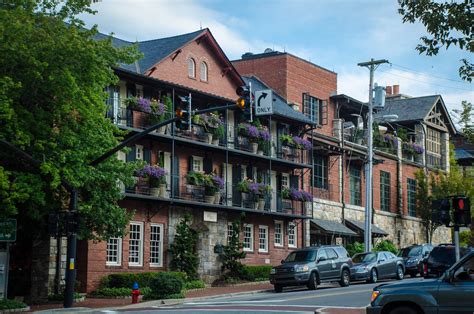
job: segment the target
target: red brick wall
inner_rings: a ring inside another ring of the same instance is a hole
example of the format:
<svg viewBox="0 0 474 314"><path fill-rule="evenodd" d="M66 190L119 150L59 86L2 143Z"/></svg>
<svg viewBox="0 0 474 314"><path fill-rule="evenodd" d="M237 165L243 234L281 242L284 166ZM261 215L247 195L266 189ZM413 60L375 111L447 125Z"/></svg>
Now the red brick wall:
<svg viewBox="0 0 474 314"><path fill-rule="evenodd" d="M237 99L235 91L239 84L230 71L225 72L224 70L227 66L218 60L213 50L207 42L207 40L202 40L199 44L194 41L183 47L181 51L173 61L171 57L166 58L156 65L156 70L150 74L152 77L171 82L212 94L231 99ZM200 65L203 60L208 66L208 82L200 81ZM194 58L196 65L196 77L192 78L188 77L188 58Z"/></svg>

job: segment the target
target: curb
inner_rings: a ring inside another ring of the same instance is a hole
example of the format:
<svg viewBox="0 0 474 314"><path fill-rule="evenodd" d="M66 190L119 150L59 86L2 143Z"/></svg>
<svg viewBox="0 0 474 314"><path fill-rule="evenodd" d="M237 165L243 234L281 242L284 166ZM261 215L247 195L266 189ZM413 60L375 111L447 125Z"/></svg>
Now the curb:
<svg viewBox="0 0 474 314"><path fill-rule="evenodd" d="M28 306L23 308L8 309L0 310L0 313L8 313L21 312L25 312L30 311L30 307Z"/></svg>

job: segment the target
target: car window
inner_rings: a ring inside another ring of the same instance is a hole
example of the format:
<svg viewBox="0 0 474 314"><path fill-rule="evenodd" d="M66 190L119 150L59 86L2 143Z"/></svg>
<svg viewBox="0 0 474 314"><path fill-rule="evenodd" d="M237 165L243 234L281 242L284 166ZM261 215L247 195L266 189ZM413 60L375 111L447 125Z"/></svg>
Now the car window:
<svg viewBox="0 0 474 314"><path fill-rule="evenodd" d="M327 249L326 250L326 254L327 252L328 259L337 259L338 257L335 251L334 250L334 249L329 248Z"/></svg>
<svg viewBox="0 0 474 314"><path fill-rule="evenodd" d="M405 257L411 257L418 256L422 254L422 247L420 246L415 246L411 247L405 248L401 250L400 256Z"/></svg>
<svg viewBox="0 0 474 314"><path fill-rule="evenodd" d="M385 254L388 260L389 259L393 259L397 257L393 254L394 253L389 252L385 252Z"/></svg>
<svg viewBox="0 0 474 314"><path fill-rule="evenodd" d="M353 256L352 261L355 263L368 263L375 262L377 257L378 256L374 253L361 253Z"/></svg>
<svg viewBox="0 0 474 314"><path fill-rule="evenodd" d="M423 247L423 255L425 255L431 251L432 250L432 246L426 245L428 246Z"/></svg>
<svg viewBox="0 0 474 314"><path fill-rule="evenodd" d="M474 256L473 256L467 260L455 271L454 278L457 281L461 281L466 282L464 281L470 282L474 282Z"/></svg>
<svg viewBox="0 0 474 314"><path fill-rule="evenodd" d="M339 257L342 258L348 258L349 256L346 250L342 247L338 247L337 249L336 247L336 251Z"/></svg>
<svg viewBox="0 0 474 314"><path fill-rule="evenodd" d="M322 257L326 257L324 258L328 259L328 257L326 253L326 250L322 249L320 249L319 252L318 259Z"/></svg>
<svg viewBox="0 0 474 314"><path fill-rule="evenodd" d="M285 260L285 262L304 262L315 261L316 251L312 250L307 250L305 251L301 251L291 252Z"/></svg>
<svg viewBox="0 0 474 314"><path fill-rule="evenodd" d="M433 262L442 263L451 265L455 263L455 250L454 246L442 246L438 247L435 247L431 252L429 256L428 262L432 263Z"/></svg>

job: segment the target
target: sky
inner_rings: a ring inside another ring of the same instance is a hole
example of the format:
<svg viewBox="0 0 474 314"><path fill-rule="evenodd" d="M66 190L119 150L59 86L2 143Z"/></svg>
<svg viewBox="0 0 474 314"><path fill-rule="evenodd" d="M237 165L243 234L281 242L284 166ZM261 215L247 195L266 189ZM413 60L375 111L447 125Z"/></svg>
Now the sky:
<svg viewBox="0 0 474 314"><path fill-rule="evenodd" d="M368 101L369 69L359 67L356 63L377 59L386 59L391 63L379 66L375 73L375 82L383 86L399 84L401 93L414 97L441 94L449 111L460 109L463 99L474 103L474 89L472 84L461 80L457 72L462 58L473 60L472 55L455 47L442 51L436 56L419 55L415 49L421 36L426 34L422 24L403 24L402 16L398 14L398 0L196 0L103 0L93 5L97 14L81 16L88 27L97 24L101 32L131 41L141 41L184 34L208 27L230 60L238 59L246 52L261 53L267 48L280 51L285 51L338 73L338 94L342 93L362 101ZM453 120L457 121L456 114L452 113Z"/></svg>

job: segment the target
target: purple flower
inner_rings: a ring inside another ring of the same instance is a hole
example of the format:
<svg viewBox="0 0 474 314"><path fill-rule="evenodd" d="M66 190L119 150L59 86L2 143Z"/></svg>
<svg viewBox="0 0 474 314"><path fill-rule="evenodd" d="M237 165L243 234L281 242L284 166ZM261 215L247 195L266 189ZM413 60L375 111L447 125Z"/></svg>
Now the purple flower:
<svg viewBox="0 0 474 314"><path fill-rule="evenodd" d="M250 183L248 188L251 193L255 194L259 194L259 192L260 184L258 183Z"/></svg>
<svg viewBox="0 0 474 314"><path fill-rule="evenodd" d="M151 108L151 104L149 100L144 98L139 98L137 102L137 104L138 108L144 112L149 113L152 111Z"/></svg>
<svg viewBox="0 0 474 314"><path fill-rule="evenodd" d="M165 105L162 103L158 103L158 104L155 109L154 112L155 115L159 115L160 116L164 114L165 112Z"/></svg>
<svg viewBox="0 0 474 314"><path fill-rule="evenodd" d="M155 166L146 165L143 169L139 170L137 174L140 177L147 177L149 178L160 179L167 175L167 171L165 169L155 165Z"/></svg>
<svg viewBox="0 0 474 314"><path fill-rule="evenodd" d="M213 176L212 179L214 183L217 188L222 189L224 188L224 181L221 177L217 176Z"/></svg>
<svg viewBox="0 0 474 314"><path fill-rule="evenodd" d="M309 140L305 139L302 140L302 145L303 149L307 150L311 150L312 148L312 144Z"/></svg>
<svg viewBox="0 0 474 314"><path fill-rule="evenodd" d="M425 151L424 150L423 147L414 143L412 144L413 150L416 152L414 153L421 154Z"/></svg>
<svg viewBox="0 0 474 314"><path fill-rule="evenodd" d="M294 143L298 146L302 146L302 142L303 140L301 137L295 136L293 138Z"/></svg>
<svg viewBox="0 0 474 314"><path fill-rule="evenodd" d="M292 188L290 190L290 198L294 200L301 200L302 196L301 197L301 192L299 190Z"/></svg>
<svg viewBox="0 0 474 314"><path fill-rule="evenodd" d="M301 195L301 200L304 201L309 202L307 201L312 201L313 199L312 195L310 195L312 194L306 191L300 191Z"/></svg>
<svg viewBox="0 0 474 314"><path fill-rule="evenodd" d="M259 132L258 128L252 125L248 125L247 132L249 137L258 138L259 138Z"/></svg>
<svg viewBox="0 0 474 314"><path fill-rule="evenodd" d="M265 141L270 141L270 133L266 130L260 130L259 134L261 139Z"/></svg>

